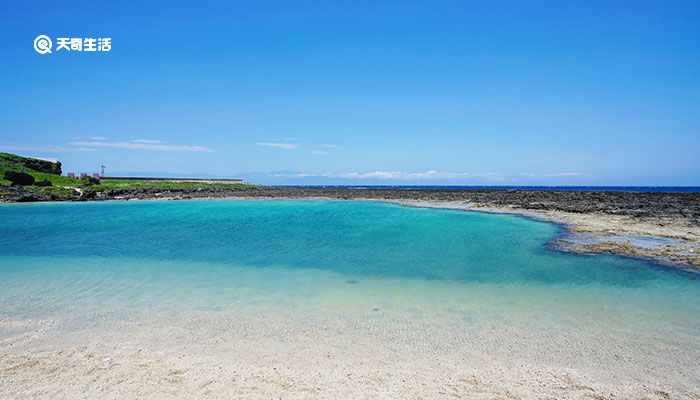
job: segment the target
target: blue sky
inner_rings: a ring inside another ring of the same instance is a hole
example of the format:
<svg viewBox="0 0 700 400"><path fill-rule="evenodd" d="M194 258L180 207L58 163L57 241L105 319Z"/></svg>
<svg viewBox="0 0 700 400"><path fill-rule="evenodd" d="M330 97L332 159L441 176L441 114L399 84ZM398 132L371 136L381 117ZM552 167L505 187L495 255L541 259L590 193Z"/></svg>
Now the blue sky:
<svg viewBox="0 0 700 400"><path fill-rule="evenodd" d="M97 171L103 162L109 173L150 173L253 177L259 182L363 184L624 185L700 185L700 1L619 1L349 2L77 2L0 2L0 151L60 159L67 171ZM34 51L33 40L39 34L55 37L112 37L112 51L104 53L56 52L42 55Z"/></svg>

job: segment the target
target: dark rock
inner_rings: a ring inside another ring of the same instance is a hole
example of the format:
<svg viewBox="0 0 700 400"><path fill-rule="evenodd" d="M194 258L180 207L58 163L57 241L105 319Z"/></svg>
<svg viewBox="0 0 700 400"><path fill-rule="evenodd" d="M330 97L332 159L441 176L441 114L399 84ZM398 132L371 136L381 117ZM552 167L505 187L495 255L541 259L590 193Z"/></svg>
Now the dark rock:
<svg viewBox="0 0 700 400"><path fill-rule="evenodd" d="M82 180L84 184L89 185L99 185L100 183L100 179L96 177L88 176L87 175L80 179Z"/></svg>
<svg viewBox="0 0 700 400"><path fill-rule="evenodd" d="M96 191L92 190L84 190L78 199L82 201L96 198L97 194Z"/></svg>
<svg viewBox="0 0 700 400"><path fill-rule="evenodd" d="M48 187L52 186L52 182L48 180L43 180L41 181L37 181L33 184L36 186L43 187Z"/></svg>
<svg viewBox="0 0 700 400"><path fill-rule="evenodd" d="M262 199L277 198L375 199L380 200L400 200L454 202L474 204L489 207L511 207L532 210L549 210L579 213L600 213L638 218L648 218L658 221L680 221L693 225L700 224L700 193L628 192L597 191L517 190L486 190L441 188L437 189L368 188L364 189L344 188L317 188L270 186L227 187L210 186L208 187L160 188L125 188L106 190L98 195L86 194L79 197L74 195L63 195L65 200L75 200L146 199L155 198L154 193L164 193L160 198L258 198ZM1 187L0 191L8 193L2 201L15 201L20 197L19 188Z"/></svg>
<svg viewBox="0 0 700 400"><path fill-rule="evenodd" d="M17 202L35 202L40 200L36 197L37 196L32 195L23 195L16 199Z"/></svg>

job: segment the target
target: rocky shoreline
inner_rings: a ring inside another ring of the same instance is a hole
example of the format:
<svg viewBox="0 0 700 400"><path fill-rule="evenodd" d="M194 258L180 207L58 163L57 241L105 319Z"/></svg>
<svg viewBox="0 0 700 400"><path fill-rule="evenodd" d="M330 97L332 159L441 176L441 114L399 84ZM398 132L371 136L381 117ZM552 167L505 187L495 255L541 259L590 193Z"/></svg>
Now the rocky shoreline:
<svg viewBox="0 0 700 400"><path fill-rule="evenodd" d="M700 193L525 190L406 189L390 188L365 188L250 186L245 187L204 186L177 188L132 188L97 191L88 189L64 195L54 193L43 195L18 187L0 187L0 202L79 201L173 199L347 199L388 201L421 206L452 208L518 214L559 223L567 227L569 234L555 241L553 245L562 250L582 252L605 252L652 259L670 265L700 268Z"/></svg>

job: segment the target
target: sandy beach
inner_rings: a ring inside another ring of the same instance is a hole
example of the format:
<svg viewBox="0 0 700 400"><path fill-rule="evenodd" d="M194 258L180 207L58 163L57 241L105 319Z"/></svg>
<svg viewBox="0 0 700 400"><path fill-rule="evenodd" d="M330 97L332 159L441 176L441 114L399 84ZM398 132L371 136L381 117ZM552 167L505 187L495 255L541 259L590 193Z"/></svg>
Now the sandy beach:
<svg viewBox="0 0 700 400"><path fill-rule="evenodd" d="M445 324L427 316L384 315L370 307L358 314L332 318L323 313L309 316L258 307L236 315L214 312L185 315L132 315L133 320L108 320L93 327L64 332L57 326L65 321L34 321L0 320L0 329L16 332L0 344L0 398L14 399L25 398L81 399L168 398L461 398L498 399L558 398L577 399L699 399L700 380L695 372L700 368L698 347L689 353L675 342L651 342L630 332L609 334L602 325L579 330L560 325L544 325L535 334L527 321L510 326L494 325ZM697 338L687 337L688 343L697 343Z"/></svg>

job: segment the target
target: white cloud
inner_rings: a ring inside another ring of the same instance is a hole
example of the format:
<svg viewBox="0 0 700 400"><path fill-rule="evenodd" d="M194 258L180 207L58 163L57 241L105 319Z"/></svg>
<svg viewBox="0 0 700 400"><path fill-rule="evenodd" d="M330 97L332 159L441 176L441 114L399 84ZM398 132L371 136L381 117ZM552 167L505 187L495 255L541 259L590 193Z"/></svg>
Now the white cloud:
<svg viewBox="0 0 700 400"><path fill-rule="evenodd" d="M563 177L579 177L584 175L577 172L559 172L557 173L543 173L539 174L533 173L521 173L520 176L527 178L540 178Z"/></svg>
<svg viewBox="0 0 700 400"><path fill-rule="evenodd" d="M76 152L92 152L102 148L109 148L133 150L159 151L170 152L211 152L212 150L202 146L194 145L175 145L156 140L146 139L139 139L127 141L109 141L107 138L99 136L93 136L91 137L74 138L68 146L48 145L36 145L30 144L26 145L6 144L7 145L0 144L0 150L11 151L23 151L53 153Z"/></svg>
<svg viewBox="0 0 700 400"><path fill-rule="evenodd" d="M136 143L153 144L163 144L164 142L159 140L143 139L138 139L130 141Z"/></svg>
<svg viewBox="0 0 700 400"><path fill-rule="evenodd" d="M258 142L257 145L266 147L281 148L279 149L292 150L296 149L300 146L299 145L294 143L280 143L262 142Z"/></svg>
<svg viewBox="0 0 700 400"><path fill-rule="evenodd" d="M328 155L332 153L330 153L325 151L313 150L315 151L311 151L310 154L317 155Z"/></svg>
<svg viewBox="0 0 700 400"><path fill-rule="evenodd" d="M419 172L391 171L349 172L340 173L336 172L306 173L291 172L286 174L276 174L275 177L302 178L310 178L314 177L352 180L383 181L448 181L463 182L468 181L481 182L485 181L496 182L503 184L510 182L514 183L534 178L556 178L583 177L587 175L576 172L564 172L544 174L521 173L517 174L493 172L474 173L466 172L449 172L433 170Z"/></svg>
<svg viewBox="0 0 700 400"><path fill-rule="evenodd" d="M52 153L82 152L91 152L97 150L93 148L69 146L41 145L0 145L0 150L3 151L33 152Z"/></svg>
<svg viewBox="0 0 700 400"><path fill-rule="evenodd" d="M202 146L194 145L174 145L161 142L139 139L140 140L124 141L107 141L103 140L83 141L73 141L69 145L90 148L109 148L133 150L159 151L168 152L211 152L212 150Z"/></svg>
<svg viewBox="0 0 700 400"><path fill-rule="evenodd" d="M107 137L99 136L87 136L85 137L74 137L70 140L75 140L73 141L80 140L91 140L104 141L109 139Z"/></svg>
<svg viewBox="0 0 700 400"><path fill-rule="evenodd" d="M386 171L374 171L362 173L355 172L343 173L332 173L328 172L324 173L316 174L305 173L297 174L296 177L320 177L339 178L357 180L431 180L473 179L482 178L493 180L499 180L505 177L501 174L492 172L484 173L452 172L444 172L433 170L422 172Z"/></svg>
<svg viewBox="0 0 700 400"><path fill-rule="evenodd" d="M351 172L340 176L350 179L375 179L398 180L415 180L438 179L454 179L477 178L487 177L487 174L474 174L466 172L444 172L433 170L422 172L385 171L375 171L364 173Z"/></svg>

